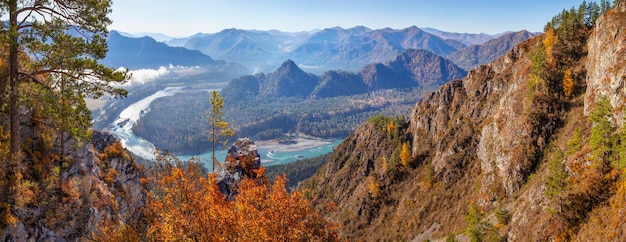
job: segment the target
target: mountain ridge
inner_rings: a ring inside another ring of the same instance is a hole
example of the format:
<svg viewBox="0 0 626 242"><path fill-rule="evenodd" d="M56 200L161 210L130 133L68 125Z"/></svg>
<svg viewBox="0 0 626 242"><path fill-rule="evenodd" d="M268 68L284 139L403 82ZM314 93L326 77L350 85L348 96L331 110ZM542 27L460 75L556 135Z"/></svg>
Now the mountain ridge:
<svg viewBox="0 0 626 242"><path fill-rule="evenodd" d="M109 50L105 58L100 63L117 68L122 66L130 69L157 68L160 66L177 65L186 66L209 65L226 64L222 61L216 61L209 56L203 54L198 51L185 49L180 47L171 47L163 43L158 42L150 37L132 38L126 37L115 31L110 31L107 41Z"/></svg>
<svg viewBox="0 0 626 242"><path fill-rule="evenodd" d="M469 70L479 65L486 64L492 61L499 56L503 55L503 54L514 46L536 35L524 30L521 31L505 33L479 45L472 45L464 48L447 56L452 61L464 69Z"/></svg>
<svg viewBox="0 0 626 242"><path fill-rule="evenodd" d="M445 31L434 28L429 27L425 27L421 29L434 35L438 36L443 39L450 39L458 41L468 46L473 45L480 45L488 41L507 33L507 32L497 34L475 33L458 33Z"/></svg>
<svg viewBox="0 0 626 242"><path fill-rule="evenodd" d="M301 183L300 188L308 190L318 209L331 202L338 208L328 215L344 225L342 237L347 239L392 240L490 240L533 241L542 240L603 241L622 241L625 237L626 208L624 147L607 147L606 142L624 143L623 112L624 99L621 90L626 76L624 55L614 54L626 51L626 39L623 33L626 20L626 2L620 2L615 8L602 15L593 25L559 22L572 16L594 15L588 12L564 11L553 19L555 31L525 40L494 61L471 70L465 78L448 82L436 91L429 94L416 104L408 119L377 117L362 125L335 149L328 160L313 177ZM549 33L560 37L556 44L546 40ZM546 51L545 45L554 47L554 52ZM549 54L562 58L549 61ZM588 11L587 5L581 5L580 11ZM549 65L559 65L560 69Z"/></svg>
<svg viewBox="0 0 626 242"><path fill-rule="evenodd" d="M332 27L315 31L283 32L276 30L263 31L238 29L232 28L209 34L198 33L188 37L178 38L172 38L163 42L170 46L181 47L192 50L197 50L213 58L241 64L259 72L270 72L281 65L285 59L292 59L308 71L318 74L331 70L355 71L368 64L390 61L406 49L424 49L445 57L449 57L466 69L470 69L479 63L483 64L503 53L501 49L486 57L474 57L469 54L458 54L463 51L468 52L467 38L487 38L486 35L458 34L440 31L432 35L433 29L426 31L415 26L399 29L386 28L378 29L371 29L364 26L356 26L351 28ZM488 49L493 48L485 45L481 50ZM491 39L502 36L492 35ZM455 59L454 54L462 56ZM480 62L472 59L481 58ZM129 37L133 34L124 34ZM116 53L114 47L112 53Z"/></svg>
<svg viewBox="0 0 626 242"><path fill-rule="evenodd" d="M292 60L287 60L272 73L247 76L234 80L221 91L227 99L242 97L251 93L255 95L296 96L302 97L311 96L328 97L358 94L384 89L399 88L412 88L419 87L426 88L441 85L447 81L465 76L466 72L449 61L429 51L409 49L400 54L394 60L385 63L371 64L362 68L359 72L353 73L342 71L328 71L320 76L305 72ZM248 83L242 87L241 83Z"/></svg>

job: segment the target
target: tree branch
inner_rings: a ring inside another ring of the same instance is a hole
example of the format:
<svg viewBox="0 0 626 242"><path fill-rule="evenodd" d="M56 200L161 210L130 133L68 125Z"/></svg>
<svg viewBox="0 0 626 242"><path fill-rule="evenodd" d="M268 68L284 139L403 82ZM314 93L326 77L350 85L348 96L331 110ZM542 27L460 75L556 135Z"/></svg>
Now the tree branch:
<svg viewBox="0 0 626 242"><path fill-rule="evenodd" d="M23 78L18 78L22 80L27 79L44 87L51 93L56 96L55 92L47 85L41 80L35 76L38 74L35 74L35 75L28 73L22 72L18 72L18 75L22 75Z"/></svg>

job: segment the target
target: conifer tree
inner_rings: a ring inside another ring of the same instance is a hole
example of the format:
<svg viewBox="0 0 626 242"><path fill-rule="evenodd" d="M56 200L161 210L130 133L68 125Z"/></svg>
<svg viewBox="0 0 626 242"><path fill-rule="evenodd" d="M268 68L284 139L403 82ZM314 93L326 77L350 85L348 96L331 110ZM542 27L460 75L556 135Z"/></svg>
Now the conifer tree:
<svg viewBox="0 0 626 242"><path fill-rule="evenodd" d="M215 171L215 164L217 160L215 156L215 148L216 144L220 139L224 138L223 144L225 147L228 138L234 135L234 133L229 127L227 122L222 118L224 104L224 100L217 91L213 90L210 98L211 110L207 112L207 120L210 127L209 134L208 138L212 145L212 170Z"/></svg>
<svg viewBox="0 0 626 242"><path fill-rule="evenodd" d="M564 156L563 152L559 149L554 153L549 161L549 170L550 172L544 183L546 187L544 193L547 197L555 202L557 206L560 206L560 199L561 194L565 191L567 174L566 168L563 162Z"/></svg>
<svg viewBox="0 0 626 242"><path fill-rule="evenodd" d="M581 150L582 145L581 142L582 137L581 136L580 130L577 128L576 128L573 133L573 137L568 141L568 146L567 155L571 155Z"/></svg>
<svg viewBox="0 0 626 242"><path fill-rule="evenodd" d="M592 153L592 157L596 163L596 165L601 165L603 169L610 162L615 142L613 135L616 129L615 125L610 120L613 110L609 99L605 96L601 96L596 100L594 109L591 112L590 119L593 123L590 140L589 142Z"/></svg>
<svg viewBox="0 0 626 242"><path fill-rule="evenodd" d="M19 87L23 83L34 83L45 89L57 98L61 98L58 92L63 83L68 83L66 92L63 96L67 100L60 100L61 105L71 99L76 100L85 97L98 98L105 94L116 96L126 96L126 90L109 84L123 84L128 78L126 71L117 71L99 64L96 60L104 58L107 51L106 38L108 33L107 26L112 22L107 16L111 11L111 2L104 0L78 1L60 0L39 1L21 0L1 0L0 5L0 15L8 16L8 21L1 26L0 37L4 43L8 43L9 54L8 63L9 67L8 80L8 86L10 114L10 134L11 154L16 155L20 150L19 101L25 93L20 93ZM28 57L28 64L18 56L24 52Z"/></svg>

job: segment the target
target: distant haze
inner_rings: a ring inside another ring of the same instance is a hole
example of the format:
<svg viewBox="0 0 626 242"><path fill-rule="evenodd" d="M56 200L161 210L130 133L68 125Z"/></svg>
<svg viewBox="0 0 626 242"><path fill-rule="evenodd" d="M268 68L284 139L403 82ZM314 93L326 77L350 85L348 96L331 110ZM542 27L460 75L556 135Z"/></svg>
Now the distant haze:
<svg viewBox="0 0 626 242"><path fill-rule="evenodd" d="M369 0L347 0L335 1L327 0L309 1L263 0L249 1L245 0L211 1L180 0L176 1L156 0L134 0L132 1L114 1L111 17L114 22L111 28L131 33L145 32L160 33L175 37L185 37L199 32L214 33L227 28L266 30L274 29L288 32L307 31L337 26L345 28L349 28L360 25L375 29L389 27L398 29L410 26L431 27L446 31L464 33L485 33L492 34L525 29L532 32L540 32L547 21L562 10L578 5L582 1L562 0L539 1L541 0L515 1L483 0L479 1L451 0L432 1L416 0L381 1Z"/></svg>

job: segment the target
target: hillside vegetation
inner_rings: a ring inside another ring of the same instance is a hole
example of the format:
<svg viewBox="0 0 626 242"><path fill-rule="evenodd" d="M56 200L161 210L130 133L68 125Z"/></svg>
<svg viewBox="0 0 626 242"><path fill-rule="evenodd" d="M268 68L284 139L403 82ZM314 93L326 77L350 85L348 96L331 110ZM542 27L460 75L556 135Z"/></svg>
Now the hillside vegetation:
<svg viewBox="0 0 626 242"><path fill-rule="evenodd" d="M339 209L329 215L343 225L342 236L351 239L438 240L507 241L568 240L577 241L621 241L625 239L625 201L626 174L624 168L623 93L619 89L625 80L624 63L626 5L621 1L611 11L611 3L603 1L599 3L585 3L557 15L545 26L545 33L522 43L492 63L472 70L465 79L449 82L417 103L407 123L391 118L379 118L361 126L337 148L315 176L301 184L318 208L329 202L336 202Z"/></svg>

